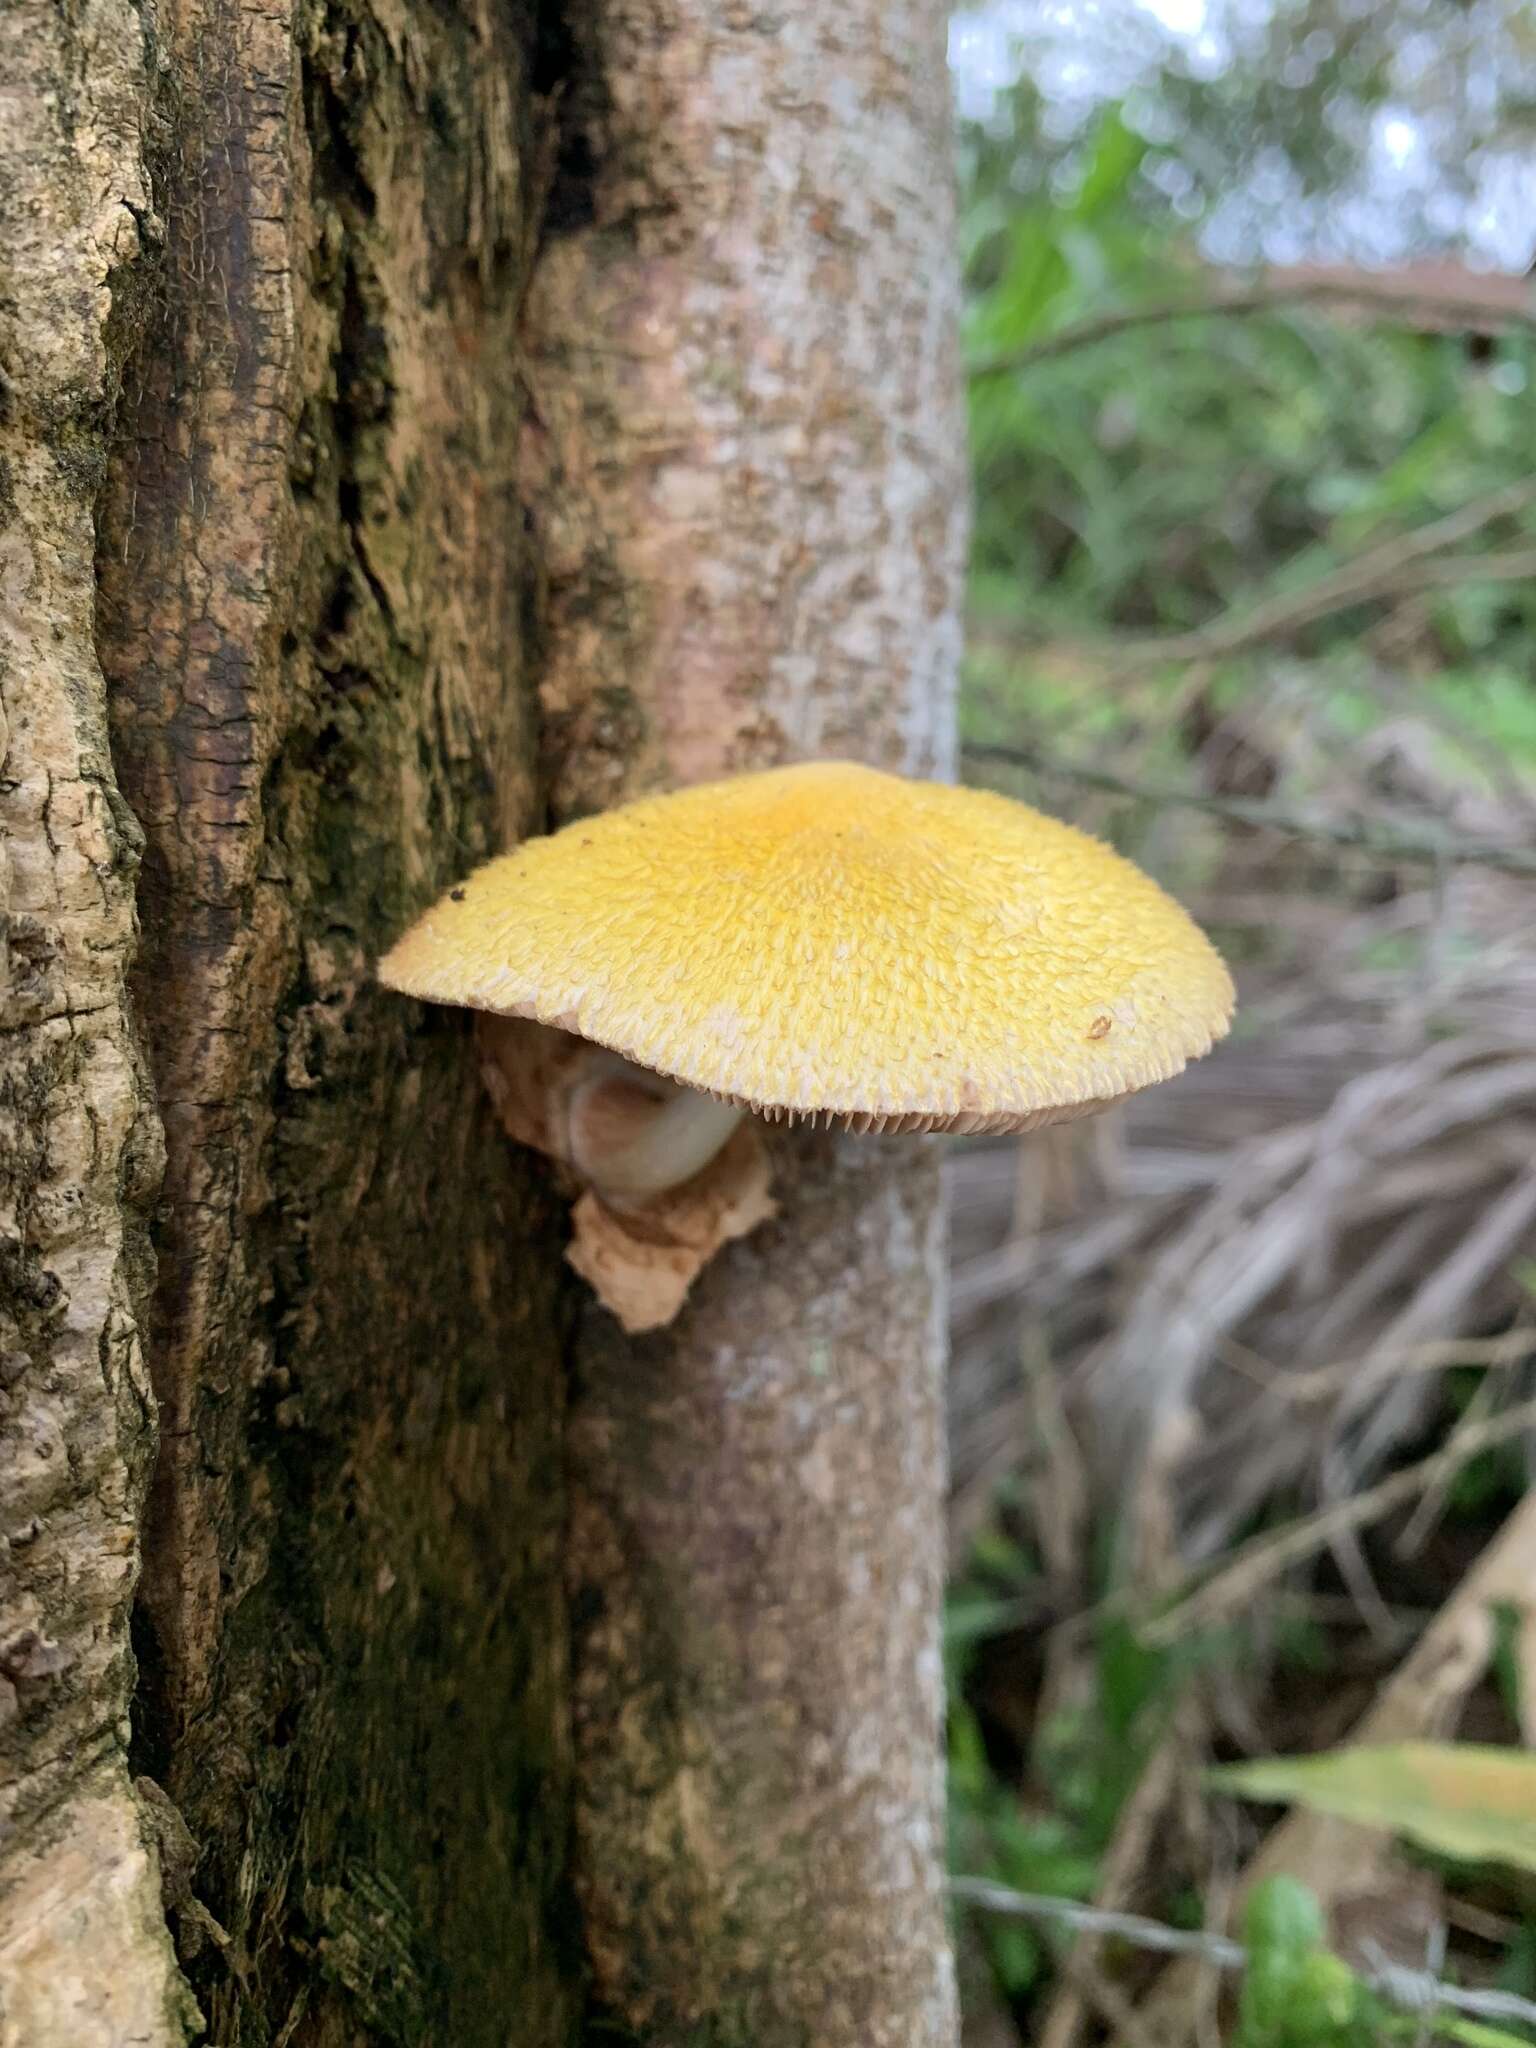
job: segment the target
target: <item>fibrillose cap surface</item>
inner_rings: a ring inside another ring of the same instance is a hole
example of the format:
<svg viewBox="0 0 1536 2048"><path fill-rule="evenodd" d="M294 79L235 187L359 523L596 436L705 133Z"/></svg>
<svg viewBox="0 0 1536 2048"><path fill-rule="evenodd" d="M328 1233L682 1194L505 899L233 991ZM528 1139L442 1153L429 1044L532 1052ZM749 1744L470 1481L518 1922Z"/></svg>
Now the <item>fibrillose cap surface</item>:
<svg viewBox="0 0 1536 2048"><path fill-rule="evenodd" d="M640 801L532 841L481 868L424 916L380 963L384 983L419 998L536 1020L580 1034L660 1074L771 1114L820 1115L916 1128L1010 1129L1080 1113L1177 1073L1227 1031L1234 992L1221 958L1186 913L1133 865L1095 840L1012 799L830 762L769 771Z"/></svg>

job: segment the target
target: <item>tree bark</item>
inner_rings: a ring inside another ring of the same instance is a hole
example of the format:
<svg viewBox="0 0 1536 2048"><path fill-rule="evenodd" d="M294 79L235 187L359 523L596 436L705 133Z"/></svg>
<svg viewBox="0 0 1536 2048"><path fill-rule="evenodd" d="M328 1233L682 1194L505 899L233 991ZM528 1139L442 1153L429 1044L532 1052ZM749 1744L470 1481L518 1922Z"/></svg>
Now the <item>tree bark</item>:
<svg viewBox="0 0 1536 2048"><path fill-rule="evenodd" d="M529 432L547 582L542 690L558 815L573 815L637 791L824 752L929 775L949 770L964 497L942 8L925 0L761 10L693 0L608 0L578 41L553 207L559 234L540 263L530 309L535 405ZM943 1218L931 1144L776 1133L780 1219L718 1258L674 1330L631 1342L597 1309L585 1315L570 1433L578 1801L578 1880L598 1986L611 2015L649 2043L750 2048L938 2048L954 2038L952 1978L940 1898L939 1651Z"/></svg>
<svg viewBox="0 0 1536 2048"><path fill-rule="evenodd" d="M515 338L543 193L536 47L521 7L344 0L276 12L227 0L171 0L157 13L91 0L83 11L21 7L10 16L20 172L6 374L19 377L6 626L26 665L7 679L13 877L9 1252L6 1693L21 1754L0 1859L5 2042L35 2048L178 2042L196 2023L167 1938L162 1877L186 1971L219 2044L553 2044L570 2039L576 1973L558 1933L569 1827L560 1418L569 1288L560 1275L558 1217L537 1170L493 1129L464 1019L410 1009L371 986L371 961L424 899L535 820L535 710L522 632L531 586L516 468L524 409ZM140 1682L128 1751L134 1521L155 1440L141 1331L162 1419L139 1606ZM145 840L133 1025L125 1006L137 813ZM98 517L98 629L123 803L106 752L106 695L92 649L92 509ZM151 1064L166 1153L149 1263L144 1226L161 1152L138 1046Z"/></svg>
<svg viewBox="0 0 1536 2048"><path fill-rule="evenodd" d="M222 0L15 2L2 30L0 607L9 957L0 1103L0 2048L177 2048L203 2028L223 2048L559 2048L578 2026L581 1968L569 1905L573 1691L586 1940L605 2007L658 2043L944 2048L953 2030L938 1880L941 1220L931 1147L777 1132L782 1217L717 1265L678 1331L630 1345L590 1306L575 1337L579 1399L566 1484L564 1362L580 1291L560 1269L561 1221L542 1168L505 1144L481 1095L466 1020L381 994L370 963L417 910L477 859L545 821L661 784L823 751L931 773L948 768L961 524L942 15L933 0L768 11L667 0L528 14L508 0L309 0L289 13Z"/></svg>
<svg viewBox="0 0 1536 2048"><path fill-rule="evenodd" d="M126 0L91 0L77 11L20 3L0 18L0 361L4 377L0 426L0 888L5 915L0 1083L0 2042L7 2048L175 2044L196 2014L179 1980L161 1907L158 1862L130 1785L128 1621L138 1563L136 1519L154 1446L153 1409L138 1321L149 1273L144 1226L159 1170L160 1130L150 1109L124 982L134 934L133 880L141 837L116 787L109 758L103 681L92 643L92 502L104 455L104 421L114 374L107 278L135 259L147 194L136 141L147 85L137 18Z"/></svg>

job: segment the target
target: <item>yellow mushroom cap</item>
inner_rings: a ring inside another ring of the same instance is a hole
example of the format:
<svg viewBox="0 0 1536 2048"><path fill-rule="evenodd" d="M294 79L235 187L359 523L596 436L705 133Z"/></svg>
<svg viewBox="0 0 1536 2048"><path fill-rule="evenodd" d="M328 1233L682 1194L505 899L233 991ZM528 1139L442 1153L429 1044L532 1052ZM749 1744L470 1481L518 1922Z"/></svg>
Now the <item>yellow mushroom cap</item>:
<svg viewBox="0 0 1536 2048"><path fill-rule="evenodd" d="M1010 1129L1080 1113L1179 1072L1227 1031L1234 993L1222 960L1187 914L1135 866L1089 836L999 794L911 781L845 762L824 762L768 771L639 801L534 840L481 868L428 912L380 963L380 979L408 995L551 1024L615 1050L648 1069L764 1112L926 1128Z"/></svg>

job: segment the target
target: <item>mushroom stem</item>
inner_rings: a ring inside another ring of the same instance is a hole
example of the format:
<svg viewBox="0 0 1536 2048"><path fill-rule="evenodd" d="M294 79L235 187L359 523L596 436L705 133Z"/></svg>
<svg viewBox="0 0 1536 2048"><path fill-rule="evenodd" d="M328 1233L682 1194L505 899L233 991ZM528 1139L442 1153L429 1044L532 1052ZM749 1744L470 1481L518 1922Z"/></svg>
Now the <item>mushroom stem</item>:
<svg viewBox="0 0 1536 2048"><path fill-rule="evenodd" d="M571 1091L568 1104L568 1151L572 1164L601 1198L623 1205L640 1205L692 1179L721 1151L744 1114L739 1105L725 1103L644 1070L614 1054L595 1053Z"/></svg>

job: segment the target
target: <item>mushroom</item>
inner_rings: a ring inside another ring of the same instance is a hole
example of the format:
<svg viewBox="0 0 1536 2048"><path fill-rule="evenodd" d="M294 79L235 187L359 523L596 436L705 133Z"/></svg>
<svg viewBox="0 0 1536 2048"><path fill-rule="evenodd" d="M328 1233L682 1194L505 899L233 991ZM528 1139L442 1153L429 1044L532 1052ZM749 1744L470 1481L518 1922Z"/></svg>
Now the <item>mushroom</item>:
<svg viewBox="0 0 1536 2048"><path fill-rule="evenodd" d="M1010 1132L1089 1114L1179 1072L1228 1030L1234 991L1221 958L1186 913L1131 863L1083 833L998 794L914 781L849 763L813 761L642 799L529 842L481 868L434 906L380 962L380 980L405 994L479 1010L485 1078L510 1133L559 1160L580 1188L570 1260L630 1330L671 1321L696 1273L718 1247L773 1214L766 1155L754 1120L819 1119L861 1130Z"/></svg>

